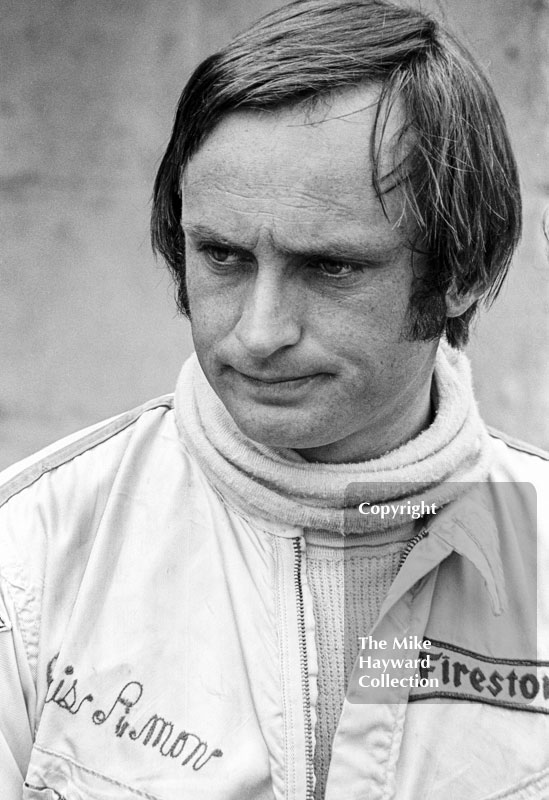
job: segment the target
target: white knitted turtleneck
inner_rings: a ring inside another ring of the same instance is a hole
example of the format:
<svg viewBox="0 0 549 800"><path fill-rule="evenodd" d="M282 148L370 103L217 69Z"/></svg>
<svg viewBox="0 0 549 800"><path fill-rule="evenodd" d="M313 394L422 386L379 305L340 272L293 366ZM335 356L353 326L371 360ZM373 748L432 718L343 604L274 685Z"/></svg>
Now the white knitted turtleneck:
<svg viewBox="0 0 549 800"><path fill-rule="evenodd" d="M472 391L469 365L465 356L441 344L437 353L434 375L437 404L435 417L431 425L411 441L380 457L366 462L339 464L306 462L295 451L268 447L254 442L241 432L207 381L195 356L191 356L184 365L177 384L175 415L181 438L212 484L229 504L240 509L246 514L298 527L343 533L365 533L380 529L380 520L358 514L358 503L365 500L375 503L407 499L443 506L463 491L462 483L482 481L487 473L486 459L488 434L479 416ZM386 519L381 527L392 528L396 522ZM349 491L349 484L361 483L356 492Z"/></svg>
<svg viewBox="0 0 549 800"><path fill-rule="evenodd" d="M438 350L434 376L437 409L433 423L414 439L391 452L371 461L349 464L308 463L293 451L267 447L250 440L240 431L208 383L194 355L185 363L177 385L175 412L181 438L219 494L245 514L302 528L305 534L307 577L313 600L319 665L315 765L317 782L316 800L323 799L333 737L343 702L345 687L344 640L351 642L368 633L377 618L383 600L397 572L402 549L415 532L408 517L380 522L379 517L359 515L357 508L359 501L399 503L406 499L441 506L456 498L468 483L485 480L488 470L488 435L478 413L472 391L469 365L465 356L442 344ZM347 657L353 662L353 653L347 647Z"/></svg>

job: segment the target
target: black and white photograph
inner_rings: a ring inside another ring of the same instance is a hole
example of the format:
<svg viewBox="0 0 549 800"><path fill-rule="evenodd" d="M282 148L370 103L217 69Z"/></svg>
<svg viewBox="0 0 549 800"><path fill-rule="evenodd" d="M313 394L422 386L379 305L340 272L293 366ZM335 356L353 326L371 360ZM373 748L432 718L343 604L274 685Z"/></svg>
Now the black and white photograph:
<svg viewBox="0 0 549 800"><path fill-rule="evenodd" d="M2 211L0 389L0 800L549 800L549 2L543 0L180 0L5 0L0 29L2 155L0 189Z"/></svg>

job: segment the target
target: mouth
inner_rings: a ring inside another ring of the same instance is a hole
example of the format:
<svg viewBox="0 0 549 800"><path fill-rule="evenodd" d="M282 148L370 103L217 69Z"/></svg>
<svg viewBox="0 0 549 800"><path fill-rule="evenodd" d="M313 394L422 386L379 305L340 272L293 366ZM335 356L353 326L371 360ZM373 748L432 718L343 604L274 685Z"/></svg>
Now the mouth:
<svg viewBox="0 0 549 800"><path fill-rule="evenodd" d="M292 375L282 374L278 375L266 374L257 374L242 372L236 368L232 368L234 373L239 381L243 382L247 387L265 392L278 394L295 392L324 377L326 377L324 373L314 373L302 375Z"/></svg>
<svg viewBox="0 0 549 800"><path fill-rule="evenodd" d="M271 384L298 383L310 379L316 375L290 376L257 376L244 373L240 373L244 378L260 383Z"/></svg>
<svg viewBox="0 0 549 800"><path fill-rule="evenodd" d="M296 387L319 376L316 374L297 376L257 376L244 373L240 373L238 374L246 380L259 385L276 386L282 386L286 385Z"/></svg>

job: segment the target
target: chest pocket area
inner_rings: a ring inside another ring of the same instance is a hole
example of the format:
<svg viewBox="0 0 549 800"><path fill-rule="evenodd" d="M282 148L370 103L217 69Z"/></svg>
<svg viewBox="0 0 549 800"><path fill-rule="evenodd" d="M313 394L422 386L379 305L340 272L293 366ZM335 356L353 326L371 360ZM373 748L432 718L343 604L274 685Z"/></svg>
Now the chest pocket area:
<svg viewBox="0 0 549 800"><path fill-rule="evenodd" d="M56 790L45 787L33 786L25 782L22 796L23 800L68 800Z"/></svg>
<svg viewBox="0 0 549 800"><path fill-rule="evenodd" d="M164 800L159 797L146 791L142 791L114 780L105 775L88 768L66 756L36 746L33 750L22 794L22 800L92 800L143 800Z"/></svg>
<svg viewBox="0 0 549 800"><path fill-rule="evenodd" d="M549 797L549 768L534 775L517 785L511 788L495 794L490 794L482 800L544 800Z"/></svg>

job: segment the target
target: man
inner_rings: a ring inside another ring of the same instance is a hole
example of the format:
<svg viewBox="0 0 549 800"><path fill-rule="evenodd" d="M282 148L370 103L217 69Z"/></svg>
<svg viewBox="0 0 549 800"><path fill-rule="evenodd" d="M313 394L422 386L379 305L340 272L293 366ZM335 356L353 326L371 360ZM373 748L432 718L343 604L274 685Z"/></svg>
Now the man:
<svg viewBox="0 0 549 800"><path fill-rule="evenodd" d="M303 799L320 798L540 798L549 796L547 602L535 580L548 555L537 537L535 490L548 474L546 457L489 435L477 413L462 347L479 300L496 295L520 232L520 203L515 165L497 102L470 55L421 12L372 1L299 0L269 16L198 67L182 94L170 144L157 176L152 240L175 274L181 307L190 317L196 355L185 364L175 393L67 439L7 474L1 491L0 720L0 782L3 798Z"/></svg>

